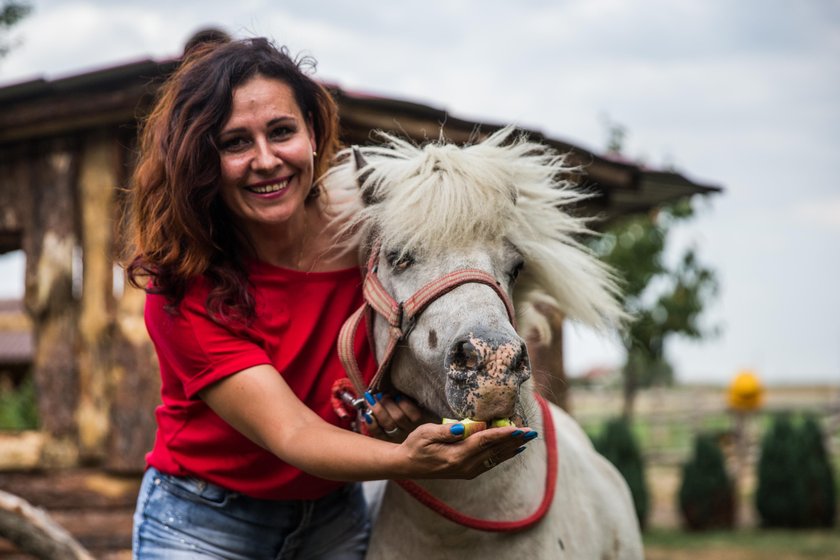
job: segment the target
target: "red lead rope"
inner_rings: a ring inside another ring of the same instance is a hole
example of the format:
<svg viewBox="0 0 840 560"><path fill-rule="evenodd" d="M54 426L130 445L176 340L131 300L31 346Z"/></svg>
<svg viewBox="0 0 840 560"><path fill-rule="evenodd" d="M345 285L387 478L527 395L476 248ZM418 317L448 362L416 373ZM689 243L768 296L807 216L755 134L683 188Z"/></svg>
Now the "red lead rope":
<svg viewBox="0 0 840 560"><path fill-rule="evenodd" d="M558 460L554 425L550 409L542 397L535 395L542 412L544 436L547 454L547 467L545 485L545 490L542 501L537 510L527 517L517 521L497 521L481 519L462 514L429 493L415 482L406 480L396 481L402 488L421 503L445 518L456 523L469 528L489 532L516 532L528 529L540 521L546 514L552 503L556 487L557 465Z"/></svg>
<svg viewBox="0 0 840 560"><path fill-rule="evenodd" d="M512 324L515 320L515 313L510 299L497 281L486 272L474 269L466 269L454 271L421 287L416 293L402 303L396 302L381 284L376 274L376 263L379 253L378 244L372 251L367 267L364 288L365 303L345 322L339 335L338 346L339 357L348 376L359 395L367 390L375 390L387 372L398 343L406 339L417 317L431 302L460 285L468 283L482 283L493 289L504 303ZM553 500L556 485L557 457L555 430L549 407L542 397L535 395L542 412L544 433L547 453L547 466L545 491L542 502L534 513L523 519L515 521L495 521L478 519L459 513L412 481L396 481L403 489L424 505L449 520L472 529L491 532L515 532L527 529L539 522L546 514ZM354 338L364 316L368 313L368 329L372 326L373 312L380 314L389 324L389 341L377 372L367 388L354 355ZM334 393L333 405L340 417L350 414L343 408L338 395L349 390L348 384L341 384Z"/></svg>

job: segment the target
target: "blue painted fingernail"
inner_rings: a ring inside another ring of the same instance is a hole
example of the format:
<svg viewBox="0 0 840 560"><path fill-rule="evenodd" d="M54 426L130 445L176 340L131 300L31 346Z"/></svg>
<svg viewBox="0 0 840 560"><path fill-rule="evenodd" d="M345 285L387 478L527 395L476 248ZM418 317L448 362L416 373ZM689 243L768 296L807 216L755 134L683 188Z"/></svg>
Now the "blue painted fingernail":
<svg viewBox="0 0 840 560"><path fill-rule="evenodd" d="M376 399L376 400L381 402L383 395L383 394L384 393L380 392L375 395Z"/></svg>
<svg viewBox="0 0 840 560"><path fill-rule="evenodd" d="M527 448L523 446L524 447L521 447L516 450L515 449L514 455L516 455L522 452Z"/></svg>
<svg viewBox="0 0 840 560"><path fill-rule="evenodd" d="M397 403L401 402L401 401L403 398L404 397L400 394L398 394L394 396L394 402Z"/></svg>
<svg viewBox="0 0 840 560"><path fill-rule="evenodd" d="M538 432L534 431L530 431L525 435L525 439L526 441L530 441L538 437Z"/></svg>
<svg viewBox="0 0 840 560"><path fill-rule="evenodd" d="M376 402L374 398L369 391L364 393L365 398L368 403L368 404L372 406L376 404Z"/></svg>
<svg viewBox="0 0 840 560"><path fill-rule="evenodd" d="M522 435L523 433L523 431L518 429L511 433L512 438L513 437L517 437Z"/></svg>
<svg viewBox="0 0 840 560"><path fill-rule="evenodd" d="M458 436L463 435L465 430L463 424L455 424L450 427L450 431L452 435L454 435Z"/></svg>
<svg viewBox="0 0 840 560"><path fill-rule="evenodd" d="M372 424L373 420L369 413L364 413L364 417L367 424Z"/></svg>

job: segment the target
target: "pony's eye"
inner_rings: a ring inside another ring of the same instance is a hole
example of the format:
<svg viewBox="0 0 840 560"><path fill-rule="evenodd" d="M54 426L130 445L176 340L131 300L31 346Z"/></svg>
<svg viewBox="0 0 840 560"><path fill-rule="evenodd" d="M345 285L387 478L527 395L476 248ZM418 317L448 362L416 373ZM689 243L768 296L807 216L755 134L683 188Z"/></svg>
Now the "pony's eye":
<svg viewBox="0 0 840 560"><path fill-rule="evenodd" d="M389 265L397 272L401 272L409 268L415 261L413 256L409 253L393 250L395 251L389 251L386 255L386 259Z"/></svg>
<svg viewBox="0 0 840 560"><path fill-rule="evenodd" d="M524 261L520 260L513 267L508 274L510 281L513 282L517 279L525 264Z"/></svg>

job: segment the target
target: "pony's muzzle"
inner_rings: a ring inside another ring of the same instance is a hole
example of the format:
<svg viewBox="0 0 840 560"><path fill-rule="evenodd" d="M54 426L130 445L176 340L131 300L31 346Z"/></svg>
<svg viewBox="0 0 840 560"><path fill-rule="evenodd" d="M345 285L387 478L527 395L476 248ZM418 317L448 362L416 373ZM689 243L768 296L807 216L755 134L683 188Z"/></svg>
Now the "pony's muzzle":
<svg viewBox="0 0 840 560"><path fill-rule="evenodd" d="M530 377L530 365L526 348L522 339L484 333L471 332L466 336L458 338L451 344L446 356L444 365L447 373L446 392L450 407L462 417L480 420L490 420L498 418L507 418L513 415L519 396L519 386Z"/></svg>

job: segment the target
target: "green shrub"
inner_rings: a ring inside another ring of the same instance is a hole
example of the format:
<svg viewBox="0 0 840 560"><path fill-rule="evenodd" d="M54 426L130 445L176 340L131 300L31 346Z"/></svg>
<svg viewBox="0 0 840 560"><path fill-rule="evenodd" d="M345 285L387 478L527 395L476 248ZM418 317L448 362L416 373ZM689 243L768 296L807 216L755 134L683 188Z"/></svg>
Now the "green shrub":
<svg viewBox="0 0 840 560"><path fill-rule="evenodd" d="M806 502L806 490L803 475L803 465L798 455L800 450L797 440L799 434L788 415L781 415L776 417L762 440L757 476L758 482L756 494L756 508L765 527L800 527L805 516Z"/></svg>
<svg viewBox="0 0 840 560"><path fill-rule="evenodd" d="M678 496L680 510L682 514L684 525L690 530L731 529L735 525L735 495L733 483L727 473L723 455L712 437L707 435L697 435L693 457L683 465L682 480Z"/></svg>
<svg viewBox="0 0 840 560"><path fill-rule="evenodd" d="M826 451L822 432L817 422L811 417L806 418L797 429L788 416L777 417L763 440L758 470L758 486L756 496L756 505L764 526L800 528L829 527L834 526L836 511L836 490L832 465Z"/></svg>
<svg viewBox="0 0 840 560"><path fill-rule="evenodd" d="M635 510L641 527L645 527L648 510L648 493L645 481L644 470L644 463L637 443L625 420L621 417L608 421L600 437L594 440L596 449L610 461L620 472L629 486L633 499Z"/></svg>
<svg viewBox="0 0 840 560"><path fill-rule="evenodd" d="M833 469L825 448L823 433L814 417L807 417L801 427L798 440L799 444L799 459L804 480L805 501L804 516L801 524L806 527L833 527L836 511L836 492Z"/></svg>
<svg viewBox="0 0 840 560"><path fill-rule="evenodd" d="M0 384L0 430L13 430L38 429L38 414L34 382L31 376L26 378L21 385L15 388L8 384Z"/></svg>

